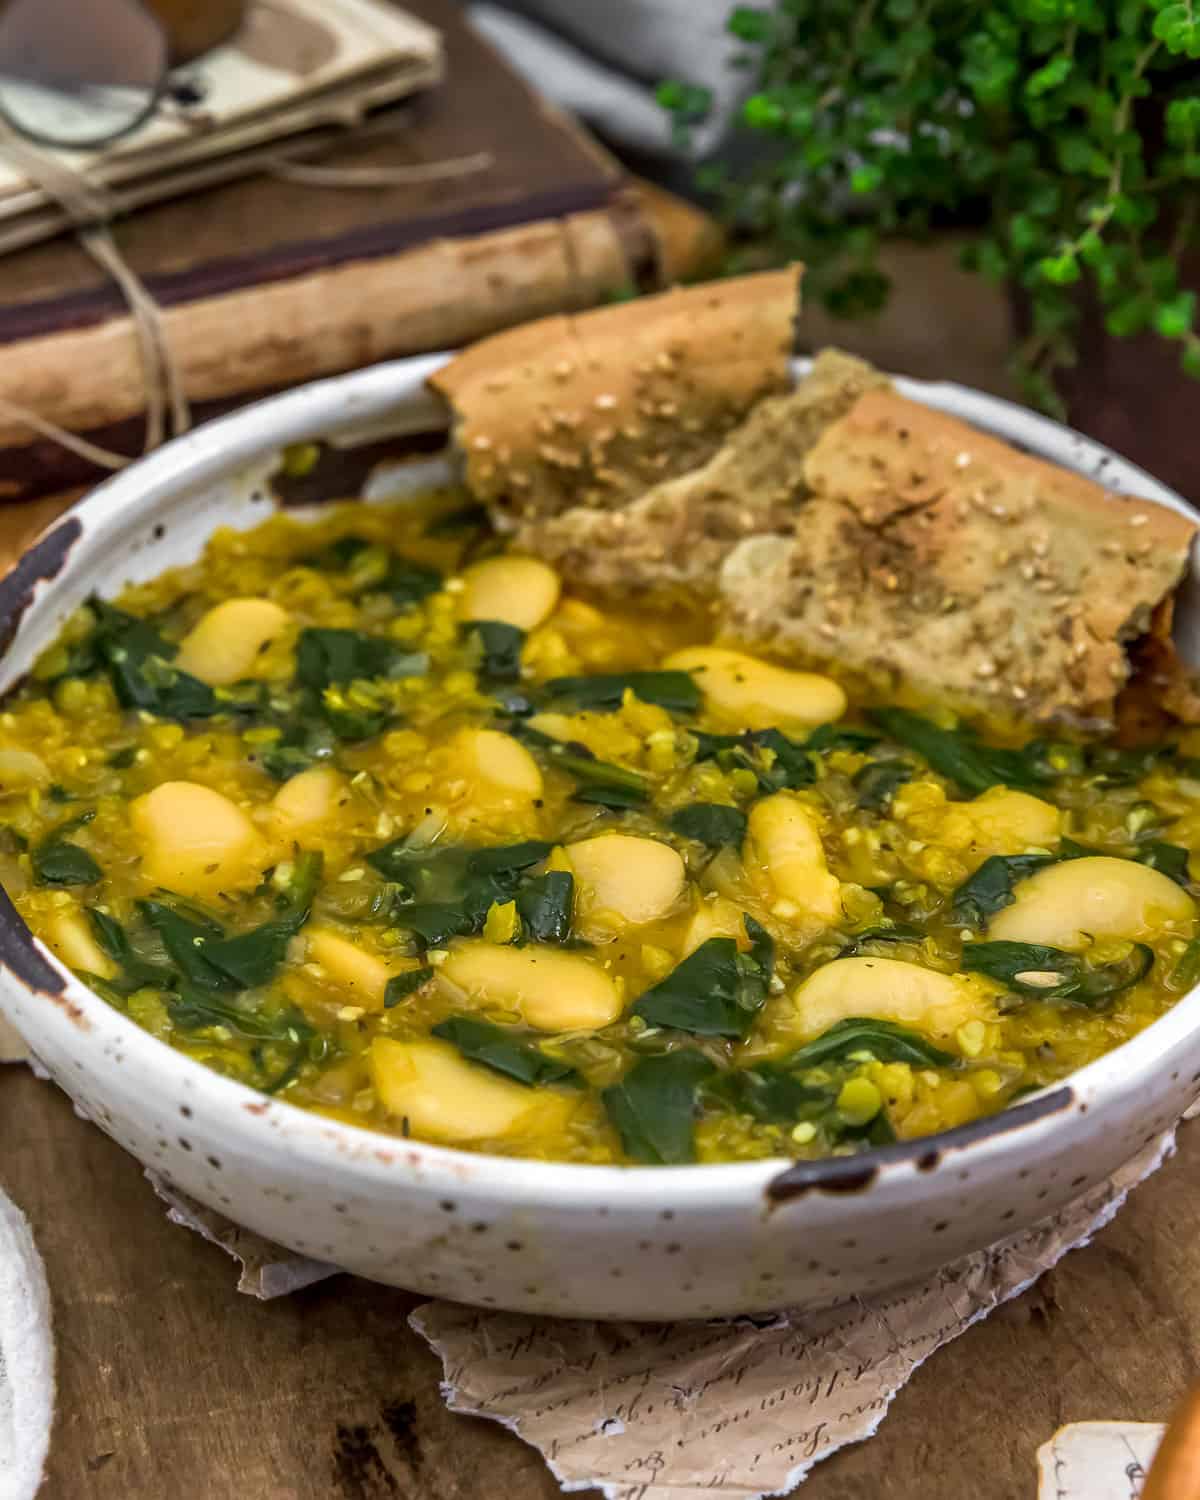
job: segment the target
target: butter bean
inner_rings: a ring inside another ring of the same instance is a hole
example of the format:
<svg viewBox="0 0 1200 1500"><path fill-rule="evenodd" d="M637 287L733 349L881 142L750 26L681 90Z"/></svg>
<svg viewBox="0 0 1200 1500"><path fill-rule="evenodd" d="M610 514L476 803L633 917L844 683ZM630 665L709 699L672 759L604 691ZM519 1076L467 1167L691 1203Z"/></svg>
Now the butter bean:
<svg viewBox="0 0 1200 1500"><path fill-rule="evenodd" d="M256 885L269 861L269 849L248 816L229 799L207 787L186 780L163 783L130 804L130 824L142 851L141 880L144 888L160 887L204 899L226 891Z"/></svg>
<svg viewBox="0 0 1200 1500"><path fill-rule="evenodd" d="M612 936L623 927L643 925L664 916L678 901L685 887L686 871L680 855L668 845L651 838L610 832L570 844L564 848L577 882L575 913L576 928L591 942Z"/></svg>
<svg viewBox="0 0 1200 1500"><path fill-rule="evenodd" d="M347 1004L361 1007L365 1010L376 1011L383 1009L386 987L389 980L404 967L416 968L416 962L390 965L381 958L332 930L318 927L306 927L304 931L307 959L319 965L329 980L345 993Z"/></svg>
<svg viewBox="0 0 1200 1500"><path fill-rule="evenodd" d="M988 983L974 978L948 975L907 962L885 958L855 957L825 964L799 985L792 997L799 1035L805 1040L819 1035L840 1020L866 1016L918 1029L945 1043L965 1022L993 1020L995 1009Z"/></svg>
<svg viewBox="0 0 1200 1500"><path fill-rule="evenodd" d="M789 792L779 792L757 802L750 811L743 858L752 878L799 908L798 914L826 924L838 921L843 916L839 880L828 870L820 835L820 822L816 810Z"/></svg>
<svg viewBox="0 0 1200 1500"><path fill-rule="evenodd" d="M378 1036L371 1045L368 1062L375 1091L382 1105L395 1119L407 1119L412 1134L447 1143L463 1143L507 1137L536 1114L542 1099L538 1091L464 1060L450 1043L434 1040L405 1042Z"/></svg>
<svg viewBox="0 0 1200 1500"><path fill-rule="evenodd" d="M687 956L712 937L733 937L743 952L749 949L750 941L745 928L745 913L734 901L722 896L703 898L698 902L686 929L683 942L683 957Z"/></svg>
<svg viewBox="0 0 1200 1500"><path fill-rule="evenodd" d="M318 766L302 772L291 778L277 791L272 801L272 809L276 820L285 831L294 831L328 822L348 795L345 779L330 766Z"/></svg>
<svg viewBox="0 0 1200 1500"><path fill-rule="evenodd" d="M460 596L460 612L463 619L500 621L527 631L533 630L550 616L558 601L561 586L558 574L544 562L530 557L506 555L484 560L468 568L463 575L464 587Z"/></svg>
<svg viewBox="0 0 1200 1500"><path fill-rule="evenodd" d="M1061 828L1061 815L1059 809L1027 793L1003 787L993 787L966 803L947 804L950 809L960 809L969 820L972 832L972 853L984 856L1021 851L1031 846L1047 846L1057 841Z"/></svg>
<svg viewBox="0 0 1200 1500"><path fill-rule="evenodd" d="M663 663L665 668L692 672L704 696L707 709L739 728L810 728L839 719L845 712L848 700L840 685L826 676L783 668L744 653L716 647L696 646L672 653Z"/></svg>
<svg viewBox="0 0 1200 1500"><path fill-rule="evenodd" d="M95 940L85 917L80 912L62 911L55 914L48 926L47 933L48 945L62 961L74 970L92 974L106 980L116 977L117 967Z"/></svg>
<svg viewBox="0 0 1200 1500"><path fill-rule="evenodd" d="M1070 951L1083 949L1091 939L1141 940L1158 934L1165 924L1188 922L1196 916L1195 903L1185 891L1161 872L1133 861L1106 856L1092 856L1051 865L1016 885L1014 903L1000 911L988 924L988 938L1043 944Z"/></svg>
<svg viewBox="0 0 1200 1500"><path fill-rule="evenodd" d="M467 729L455 736L451 748L464 773L488 799L527 803L541 796L544 788L542 773L530 752L513 737L500 731Z"/></svg>
<svg viewBox="0 0 1200 1500"><path fill-rule="evenodd" d="M291 616L275 602L257 598L233 598L225 601L208 610L181 642L173 665L213 686L223 686L254 677L263 653L288 627Z"/></svg>
<svg viewBox="0 0 1200 1500"><path fill-rule="evenodd" d="M617 1019L623 1009L618 989L606 971L583 955L535 945L515 948L469 939L454 943L445 962L435 972L438 985L447 988L455 999L465 998L473 1004L518 1013L527 1024L548 1032L597 1029Z"/></svg>

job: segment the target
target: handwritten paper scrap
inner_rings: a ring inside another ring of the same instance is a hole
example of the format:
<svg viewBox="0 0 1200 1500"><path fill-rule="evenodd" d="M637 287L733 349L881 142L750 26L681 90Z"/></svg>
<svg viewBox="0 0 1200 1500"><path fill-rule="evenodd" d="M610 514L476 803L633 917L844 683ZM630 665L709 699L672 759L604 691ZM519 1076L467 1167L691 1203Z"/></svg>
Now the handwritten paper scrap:
<svg viewBox="0 0 1200 1500"><path fill-rule="evenodd" d="M1150 1145L1105 1184L1028 1230L955 1263L922 1283L868 1300L855 1299L818 1312L785 1312L773 1317L664 1325L608 1324L502 1314L444 1302L422 1304L409 1320L443 1360L443 1396L454 1411L495 1419L540 1450L564 1490L598 1486L609 1500L743 1500L788 1492L823 1458L874 1433L896 1393L929 1355L1006 1300L1019 1294L1070 1250L1085 1243L1115 1215L1127 1194L1173 1151L1173 1132Z"/></svg>
<svg viewBox="0 0 1200 1500"><path fill-rule="evenodd" d="M1094 1421L1073 1423L1061 1428L1038 1451L1039 1477L1038 1500L1137 1500L1164 1431L1162 1424Z"/></svg>

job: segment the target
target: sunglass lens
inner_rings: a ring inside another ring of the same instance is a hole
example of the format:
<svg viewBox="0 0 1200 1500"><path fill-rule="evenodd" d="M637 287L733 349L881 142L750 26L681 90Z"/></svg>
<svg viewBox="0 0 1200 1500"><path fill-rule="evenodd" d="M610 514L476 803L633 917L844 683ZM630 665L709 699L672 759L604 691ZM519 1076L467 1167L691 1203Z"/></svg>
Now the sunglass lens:
<svg viewBox="0 0 1200 1500"><path fill-rule="evenodd" d="M129 131L151 110L167 68L167 37L159 21L137 0L11 0L0 9L0 111L15 129L36 140L63 147L93 147Z"/></svg>

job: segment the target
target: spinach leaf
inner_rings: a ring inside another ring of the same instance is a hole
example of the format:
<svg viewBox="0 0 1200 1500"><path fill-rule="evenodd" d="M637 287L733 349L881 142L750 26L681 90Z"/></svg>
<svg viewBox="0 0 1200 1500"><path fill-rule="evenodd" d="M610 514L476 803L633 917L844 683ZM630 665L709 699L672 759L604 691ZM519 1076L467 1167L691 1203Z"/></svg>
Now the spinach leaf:
<svg viewBox="0 0 1200 1500"><path fill-rule="evenodd" d="M1189 849L1160 841L1151 841L1140 849L1136 856L1137 861L1161 872L1180 885L1186 887L1191 883L1188 866Z"/></svg>
<svg viewBox="0 0 1200 1500"><path fill-rule="evenodd" d="M393 558L381 584L381 591L389 593L394 604L402 607L415 605L441 589L443 582L442 575L434 568L398 556Z"/></svg>
<svg viewBox="0 0 1200 1500"><path fill-rule="evenodd" d="M243 1009L231 1001L223 1001L210 994L201 994L185 985L178 998L168 1000L168 1015L175 1027L185 1030L201 1029L214 1026L223 1026L243 1037L256 1040L301 1042L315 1035L314 1027L292 1006L269 1016Z"/></svg>
<svg viewBox="0 0 1200 1500"><path fill-rule="evenodd" d="M93 934L99 946L117 965L121 971L124 983L134 990L144 986L162 989L169 988L174 980L171 972L149 962L137 952L124 928L114 917L91 907L87 913Z"/></svg>
<svg viewBox="0 0 1200 1500"><path fill-rule="evenodd" d="M814 783L816 775L808 745L790 739L776 728L731 735L713 734L702 731L692 731L697 743L696 762L714 758L724 770L748 769L757 777L760 791L765 795L784 788L794 789Z"/></svg>
<svg viewBox="0 0 1200 1500"><path fill-rule="evenodd" d="M914 769L908 762L894 759L883 759L870 762L859 769L851 779L857 793L857 806L863 809L881 811L887 809L899 787L912 778Z"/></svg>
<svg viewBox="0 0 1200 1500"><path fill-rule="evenodd" d="M471 621L466 628L477 643L480 655L479 675L487 682L498 683L514 682L520 678L522 649L525 639L525 631L505 621Z"/></svg>
<svg viewBox="0 0 1200 1500"><path fill-rule="evenodd" d="M734 938L717 937L706 940L663 979L640 997L632 1012L651 1026L669 1027L699 1035L744 1038L766 998L773 968L773 943L768 933L750 916L744 918L746 932L754 944L750 953L740 954Z"/></svg>
<svg viewBox="0 0 1200 1500"><path fill-rule="evenodd" d="M836 956L840 959L858 955L864 947L877 944L921 943L926 935L918 929L902 924L895 924L889 927L880 926L869 928L851 936L847 944Z"/></svg>
<svg viewBox="0 0 1200 1500"><path fill-rule="evenodd" d="M280 738L265 748L259 755L259 762L265 772L274 779L282 782L332 756L337 742L336 734L328 723L312 718L297 717L284 731Z"/></svg>
<svg viewBox="0 0 1200 1500"><path fill-rule="evenodd" d="M546 841L528 840L512 845L475 848L464 846L414 846L400 838L368 855L367 862L388 880L399 886L406 904L396 904L391 914L396 923L418 936L426 947L437 947L453 936L466 936L481 930L492 902L512 900L524 871L545 858L554 846Z"/></svg>
<svg viewBox="0 0 1200 1500"><path fill-rule="evenodd" d="M976 929L985 926L988 919L1013 902L1015 884L1056 861L1056 855L1025 854L1010 856L993 855L987 858L975 873L955 891L952 906L953 921Z"/></svg>
<svg viewBox="0 0 1200 1500"><path fill-rule="evenodd" d="M36 882L41 885L72 886L92 884L102 878L103 872L100 866L88 852L65 837L66 833L91 820L92 813L83 818L74 820L56 830L33 848L30 857Z"/></svg>
<svg viewBox="0 0 1200 1500"><path fill-rule="evenodd" d="M385 987L384 1008L389 1010L414 993L433 977L433 969L427 965L392 976Z"/></svg>
<svg viewBox="0 0 1200 1500"><path fill-rule="evenodd" d="M89 605L99 618L94 637L97 656L106 664L114 690L122 707L142 709L159 717L183 721L213 716L222 707L211 686L171 665L177 648L168 642L146 621L128 614L94 598Z"/></svg>
<svg viewBox="0 0 1200 1500"><path fill-rule="evenodd" d="M881 1062L906 1062L918 1067L949 1066L958 1061L953 1055L938 1048L921 1033L887 1021L868 1017L845 1019L834 1024L818 1037L798 1049L777 1065L789 1071L813 1067L844 1058L851 1053L866 1051Z"/></svg>
<svg viewBox="0 0 1200 1500"><path fill-rule="evenodd" d="M984 974L1002 983L1019 995L1047 1000L1072 999L1086 1005L1098 1005L1137 983L1149 973L1154 961L1153 951L1144 944L1135 944L1127 958L1099 968L1091 967L1080 957L1049 946L999 940L965 944L961 962L965 970Z"/></svg>
<svg viewBox="0 0 1200 1500"><path fill-rule="evenodd" d="M714 1070L714 1064L697 1050L683 1050L639 1059L618 1083L603 1091L601 1097L608 1118L619 1134L624 1152L636 1161L665 1165L689 1163L694 1160L693 1125L698 1087Z"/></svg>
<svg viewBox="0 0 1200 1500"><path fill-rule="evenodd" d="M568 700L581 710L614 710L620 708L626 691L630 691L643 702L659 705L672 712L693 715L701 707L702 695L690 672L666 670L561 677L547 681L544 689L553 700Z"/></svg>
<svg viewBox="0 0 1200 1500"><path fill-rule="evenodd" d="M641 806L646 799L646 794L635 789L619 785L592 784L580 787L572 796L572 801L601 806L613 811L623 811Z"/></svg>
<svg viewBox="0 0 1200 1500"><path fill-rule="evenodd" d="M936 772L958 783L961 788L973 794L981 793L996 784L1030 788L1057 778L1058 773L1046 766L1038 755L1030 755L1021 750L984 745L966 728L944 729L920 715L898 708L873 709L870 716L890 738L918 752Z"/></svg>
<svg viewBox="0 0 1200 1500"><path fill-rule="evenodd" d="M437 570L391 553L386 547L359 536L349 535L337 539L326 548L306 560L310 565L327 571L346 572L352 593L383 592L391 594L393 601L400 606L414 605L441 588L443 579Z"/></svg>
<svg viewBox="0 0 1200 1500"><path fill-rule="evenodd" d="M378 678L394 679L423 674L428 668L428 657L423 653L407 652L387 639L348 629L309 627L302 631L298 642L296 676L302 685L318 695L330 688Z"/></svg>
<svg viewBox="0 0 1200 1500"><path fill-rule="evenodd" d="M529 880L519 890L516 897L517 909L530 940L543 943L564 943L569 937L574 903L574 876L568 872L552 870Z"/></svg>
<svg viewBox="0 0 1200 1500"><path fill-rule="evenodd" d="M224 932L220 925L199 914L186 915L164 902L148 900L139 903L139 909L150 925L159 935L168 956L188 985L205 990L235 990L240 987L236 978L209 962L205 952L208 943L223 940Z"/></svg>
<svg viewBox="0 0 1200 1500"><path fill-rule="evenodd" d="M168 953L188 984L207 990L233 990L260 987L269 981L285 958L287 945L307 920L322 868L322 857L318 852L298 855L290 888L285 897L285 915L239 934L227 937L221 925L199 914L188 915L162 902L150 901L140 903L143 914L159 934Z"/></svg>
<svg viewBox="0 0 1200 1500"><path fill-rule="evenodd" d="M1188 943L1171 973L1171 981L1174 986L1183 990L1190 990L1200 982L1200 938L1193 938Z"/></svg>
<svg viewBox="0 0 1200 1500"><path fill-rule="evenodd" d="M509 845L491 846L470 850L468 854L468 868L473 874L485 876L513 879L521 872L544 859L553 851L553 842L531 839Z"/></svg>
<svg viewBox="0 0 1200 1500"><path fill-rule="evenodd" d="M803 749L810 752L824 753L836 750L847 750L857 752L865 752L880 742L881 736L873 731L827 723L816 728L804 743Z"/></svg>
<svg viewBox="0 0 1200 1500"><path fill-rule="evenodd" d="M559 741L529 726L519 719L511 719L506 726L507 732L540 752L549 765L557 767L575 779L578 787L573 800L595 803L617 809L638 806L650 796L651 784L647 777L636 771L600 760L584 745L571 741Z"/></svg>
<svg viewBox="0 0 1200 1500"><path fill-rule="evenodd" d="M730 1070L705 1085L704 1093L736 1112L750 1115L763 1123L795 1124L806 1118L815 1120L835 1106L837 1089L822 1085L806 1084L785 1068L769 1063L763 1063L751 1068Z"/></svg>
<svg viewBox="0 0 1200 1500"><path fill-rule="evenodd" d="M468 1059L527 1085L537 1085L581 1081L573 1068L546 1055L531 1034L469 1016L454 1016L434 1026L431 1034L449 1041Z"/></svg>
<svg viewBox="0 0 1200 1500"><path fill-rule="evenodd" d="M680 809L669 819L669 827L682 836L696 840L711 848L717 848L726 845L740 846L746 836L747 816L737 807L711 803L695 803Z"/></svg>
<svg viewBox="0 0 1200 1500"><path fill-rule="evenodd" d="M254 988L266 984L273 976L285 958L288 944L308 919L308 907L302 907L292 911L285 916L258 926L244 933L214 941L205 941L202 946L203 957L239 988Z"/></svg>

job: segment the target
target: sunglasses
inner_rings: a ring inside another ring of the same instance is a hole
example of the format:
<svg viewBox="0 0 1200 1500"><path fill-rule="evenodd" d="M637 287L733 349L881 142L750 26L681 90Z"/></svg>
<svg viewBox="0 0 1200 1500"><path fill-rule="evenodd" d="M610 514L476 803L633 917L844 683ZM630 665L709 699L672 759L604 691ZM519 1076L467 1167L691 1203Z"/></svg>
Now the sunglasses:
<svg viewBox="0 0 1200 1500"><path fill-rule="evenodd" d="M160 19L138 0L0 0L0 116L13 131L38 144L71 149L96 149L132 132L155 114L168 83L171 41Z"/></svg>

